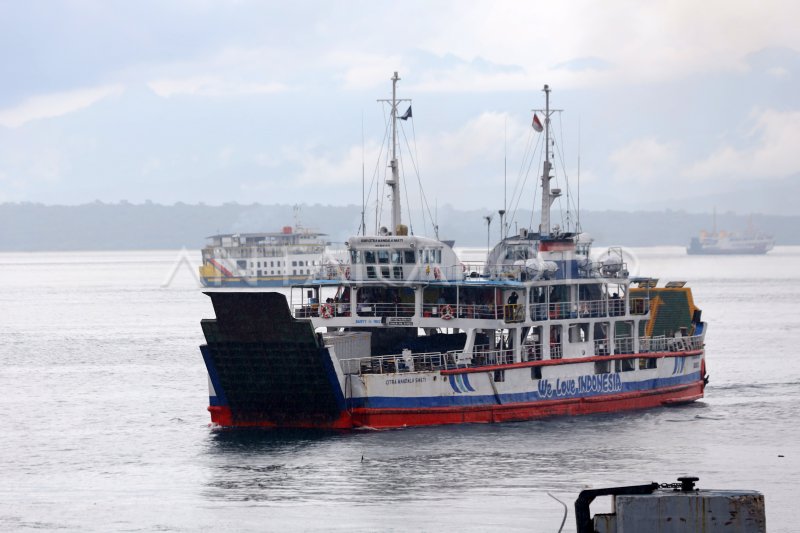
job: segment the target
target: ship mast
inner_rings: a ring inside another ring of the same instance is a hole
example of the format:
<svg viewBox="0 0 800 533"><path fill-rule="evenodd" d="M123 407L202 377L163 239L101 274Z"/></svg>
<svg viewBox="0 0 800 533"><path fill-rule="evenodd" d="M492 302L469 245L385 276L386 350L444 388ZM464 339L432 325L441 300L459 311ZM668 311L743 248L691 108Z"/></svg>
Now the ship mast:
<svg viewBox="0 0 800 533"><path fill-rule="evenodd" d="M545 84L543 89L546 97L546 105L544 110L545 122L544 126L545 132L545 159L543 167L542 180L542 195L540 235L543 238L549 237L551 232L550 215L550 208L553 202L562 192L558 189L550 190L550 180L554 177L549 174L552 168L550 160L550 115L558 110L550 110L549 103L549 96L550 90L549 85Z"/></svg>
<svg viewBox="0 0 800 533"><path fill-rule="evenodd" d="M397 83L400 79L397 72L395 70L392 80L392 100L378 100L382 102L389 102L391 106L392 134L392 158L390 162L391 174L391 178L387 179L386 184L391 188L392 204L392 232L396 233L398 228L402 223L401 217L399 164L397 158L397 132L398 104L403 101L410 101L403 99L397 99L396 94L396 89Z"/></svg>

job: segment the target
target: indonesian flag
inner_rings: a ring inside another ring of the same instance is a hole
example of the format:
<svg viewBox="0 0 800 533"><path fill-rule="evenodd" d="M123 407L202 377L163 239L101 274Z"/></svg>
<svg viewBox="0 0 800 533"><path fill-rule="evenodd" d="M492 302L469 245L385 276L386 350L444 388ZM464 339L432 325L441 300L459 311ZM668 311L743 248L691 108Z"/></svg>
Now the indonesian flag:
<svg viewBox="0 0 800 533"><path fill-rule="evenodd" d="M532 124L533 129L537 132L542 132L543 130L543 126L539 119L537 114L535 113L534 112Z"/></svg>

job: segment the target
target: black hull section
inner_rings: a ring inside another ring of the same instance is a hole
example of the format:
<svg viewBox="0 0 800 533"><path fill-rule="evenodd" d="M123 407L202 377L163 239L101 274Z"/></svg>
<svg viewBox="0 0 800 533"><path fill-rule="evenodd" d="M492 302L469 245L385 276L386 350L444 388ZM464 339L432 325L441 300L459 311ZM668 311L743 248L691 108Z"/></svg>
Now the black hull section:
<svg viewBox="0 0 800 533"><path fill-rule="evenodd" d="M310 321L293 319L284 295L277 293L209 292L217 318L201 320L201 324L207 343L201 349L217 397L212 397L212 420L223 426L275 425L280 426L335 426L344 413L344 399L328 350L317 339Z"/></svg>

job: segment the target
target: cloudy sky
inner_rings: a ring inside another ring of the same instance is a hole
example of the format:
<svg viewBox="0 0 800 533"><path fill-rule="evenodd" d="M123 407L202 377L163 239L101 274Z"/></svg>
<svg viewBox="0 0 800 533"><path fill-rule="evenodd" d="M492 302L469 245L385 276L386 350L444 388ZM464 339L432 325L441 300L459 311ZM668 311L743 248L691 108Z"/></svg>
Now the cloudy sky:
<svg viewBox="0 0 800 533"><path fill-rule="evenodd" d="M416 188L417 170L430 203L474 209L502 207L506 181L509 195L526 174L525 149L537 140L530 126L532 109L543 106L542 84L551 85L553 106L564 110L556 119L560 187L580 185L581 207L591 209L712 209L800 214L792 196L800 191L800 3L789 1L740 1L466 2L462 1L270 2L240 0L108 1L0 1L0 202L84 203L93 201L247 203L361 204L362 168L368 182L385 167L379 156L384 133L384 112L376 100L390 96L392 71L400 72L399 96L413 100L414 117L402 130L406 181ZM532 203L533 191L527 191L521 203ZM409 188L412 204L420 194Z"/></svg>

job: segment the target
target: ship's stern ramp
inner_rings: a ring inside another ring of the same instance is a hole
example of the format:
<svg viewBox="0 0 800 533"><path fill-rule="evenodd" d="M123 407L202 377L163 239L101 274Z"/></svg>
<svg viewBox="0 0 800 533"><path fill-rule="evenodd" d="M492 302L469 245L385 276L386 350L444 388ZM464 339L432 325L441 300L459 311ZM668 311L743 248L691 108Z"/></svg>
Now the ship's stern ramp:
<svg viewBox="0 0 800 533"><path fill-rule="evenodd" d="M345 405L341 385L329 351L318 339L309 320L297 320L292 317L285 297L278 292L206 292L213 304L217 319L203 319L201 325L207 342L201 349L211 383L210 408L213 422L223 426L330 427L347 427Z"/></svg>

